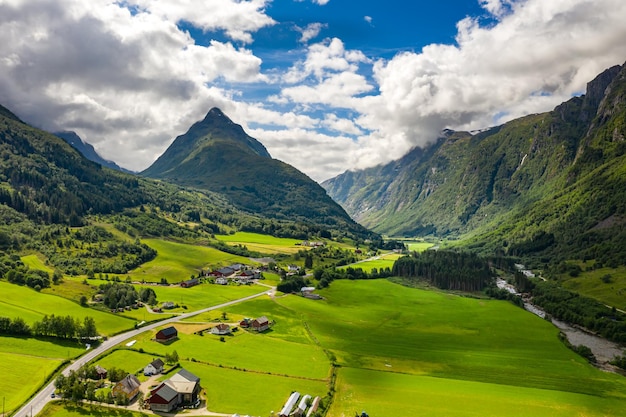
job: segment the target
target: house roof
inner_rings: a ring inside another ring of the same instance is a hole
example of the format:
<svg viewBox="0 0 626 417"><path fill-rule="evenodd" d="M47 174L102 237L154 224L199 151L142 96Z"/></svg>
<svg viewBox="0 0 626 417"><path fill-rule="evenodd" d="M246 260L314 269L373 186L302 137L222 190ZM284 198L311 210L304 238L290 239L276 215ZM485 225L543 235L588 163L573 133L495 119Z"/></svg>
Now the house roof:
<svg viewBox="0 0 626 417"><path fill-rule="evenodd" d="M224 267L226 268L221 268L216 271L224 275L230 275L234 273L235 271L235 270L229 267Z"/></svg>
<svg viewBox="0 0 626 417"><path fill-rule="evenodd" d="M119 385L124 392L128 394L138 389L141 384L137 377L133 374L129 374L115 385Z"/></svg>
<svg viewBox="0 0 626 417"><path fill-rule="evenodd" d="M183 368L179 370L176 374L171 377L170 380L182 380L183 379L189 382L199 382L200 380L201 379Z"/></svg>
<svg viewBox="0 0 626 417"><path fill-rule="evenodd" d="M267 317L266 316L262 316L255 319L255 320L258 324L262 324L269 323L269 321Z"/></svg>
<svg viewBox="0 0 626 417"><path fill-rule="evenodd" d="M96 373L100 375L102 374L106 374L107 372L107 370L106 369L101 367L100 365L96 365L95 368Z"/></svg>
<svg viewBox="0 0 626 417"><path fill-rule="evenodd" d="M156 334L159 334L165 337L177 336L177 329L173 326L171 326L161 330Z"/></svg>
<svg viewBox="0 0 626 417"><path fill-rule="evenodd" d="M164 366L164 362L160 359L155 359L148 365L152 365L155 369L161 368Z"/></svg>
<svg viewBox="0 0 626 417"><path fill-rule="evenodd" d="M215 327L219 330L226 330L230 328L229 324L221 323L216 326Z"/></svg>
<svg viewBox="0 0 626 417"><path fill-rule="evenodd" d="M155 399L154 403L159 401L154 397L157 396L161 398L167 402L169 402L178 395L178 392L172 387L165 382L161 383L156 389L152 390L151 395L150 402L153 402Z"/></svg>

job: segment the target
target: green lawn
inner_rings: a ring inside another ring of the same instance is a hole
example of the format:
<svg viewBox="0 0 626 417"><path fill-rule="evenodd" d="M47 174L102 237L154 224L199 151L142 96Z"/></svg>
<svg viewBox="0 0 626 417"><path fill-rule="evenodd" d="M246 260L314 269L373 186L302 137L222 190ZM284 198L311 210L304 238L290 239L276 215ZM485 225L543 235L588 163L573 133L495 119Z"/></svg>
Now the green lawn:
<svg viewBox="0 0 626 417"><path fill-rule="evenodd" d="M232 245L244 245L250 250L268 254L279 253L291 254L307 248L296 244L302 243L302 240L287 238L282 238L261 234L245 232L238 232L230 235L216 235L217 239Z"/></svg>
<svg viewBox="0 0 626 417"><path fill-rule="evenodd" d="M128 274L133 281L159 282L163 277L170 283L176 283L189 279L191 275L197 276L203 268L226 266L233 263L252 264L248 258L230 254L208 247L177 243L158 239L145 239L141 241L157 251L157 257L153 260L142 265Z"/></svg>
<svg viewBox="0 0 626 417"><path fill-rule="evenodd" d="M406 241L404 242L410 252L416 251L417 252L422 252L426 250L431 247L436 246L432 243L420 241Z"/></svg>

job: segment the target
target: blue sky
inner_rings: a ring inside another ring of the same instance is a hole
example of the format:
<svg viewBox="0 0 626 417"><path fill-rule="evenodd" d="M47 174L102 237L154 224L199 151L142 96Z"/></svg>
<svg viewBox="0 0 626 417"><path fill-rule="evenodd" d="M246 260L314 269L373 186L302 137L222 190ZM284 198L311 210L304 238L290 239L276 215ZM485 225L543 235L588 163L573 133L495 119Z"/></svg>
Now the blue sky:
<svg viewBox="0 0 626 417"><path fill-rule="evenodd" d="M137 172L148 167L178 135L216 106L265 145L273 157L291 164L319 182L349 169L358 169L400 158L414 146L428 146L444 128L471 130L495 125L526 114L550 110L561 102L584 91L586 83L603 70L626 60L626 2L619 0L484 0L411 2L395 0L204 0L200 2L177 0L0 0L0 101L29 123L48 130L74 130L103 156Z"/></svg>

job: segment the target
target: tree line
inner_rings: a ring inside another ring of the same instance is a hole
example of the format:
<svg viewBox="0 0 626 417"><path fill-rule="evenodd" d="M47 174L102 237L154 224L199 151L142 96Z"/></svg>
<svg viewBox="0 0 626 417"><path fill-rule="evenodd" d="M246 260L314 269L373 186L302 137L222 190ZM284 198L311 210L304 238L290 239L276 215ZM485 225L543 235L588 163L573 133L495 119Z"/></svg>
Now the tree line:
<svg viewBox="0 0 626 417"><path fill-rule="evenodd" d="M31 328L22 318L16 318L0 317L0 334L16 336L35 336L54 337L62 339L80 339L97 337L98 333L94 319L88 316L84 318L82 322L78 319L71 316L56 316L53 314L49 316L45 314L41 321L34 322Z"/></svg>
<svg viewBox="0 0 626 417"><path fill-rule="evenodd" d="M412 279L421 279L439 288L447 290L472 291L481 291L492 283L494 276L489 265L488 261L475 254L466 252L434 251L429 250L421 253L414 252L409 256L405 256L395 261L392 270L392 275Z"/></svg>

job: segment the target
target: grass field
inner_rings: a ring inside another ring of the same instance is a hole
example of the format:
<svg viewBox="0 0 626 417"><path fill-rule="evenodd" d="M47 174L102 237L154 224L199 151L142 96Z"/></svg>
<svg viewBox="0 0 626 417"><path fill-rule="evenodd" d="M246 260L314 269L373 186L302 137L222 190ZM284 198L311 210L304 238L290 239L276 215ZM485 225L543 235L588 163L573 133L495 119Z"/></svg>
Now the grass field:
<svg viewBox="0 0 626 417"><path fill-rule="evenodd" d="M231 245L236 245L238 244L246 246L249 250L269 254L281 253L282 254L291 254L296 253L300 250L309 248L297 245L303 241L301 240L275 237L261 234L245 232L238 232L231 235L216 235L216 238Z"/></svg>
<svg viewBox="0 0 626 417"><path fill-rule="evenodd" d="M130 373L135 373L138 371L143 370L144 367L155 359L152 355L141 353L133 350L125 349L118 349L96 361L93 363L101 366L106 369L109 369L113 367L125 370Z"/></svg>
<svg viewBox="0 0 626 417"><path fill-rule="evenodd" d="M13 318L20 317L30 324L41 319L45 315L55 314L64 316L69 315L81 320L87 316L93 317L100 334L109 335L133 328L135 322L129 319L89 308L83 307L76 303L61 297L49 294L44 294L29 288L0 281L0 292L3 296L0 300L0 315Z"/></svg>
<svg viewBox="0 0 626 417"><path fill-rule="evenodd" d="M45 271L51 274L55 271L48 266L35 254L24 256L21 257L21 261L30 268L32 269Z"/></svg>
<svg viewBox="0 0 626 417"><path fill-rule="evenodd" d="M128 274L133 281L159 282L163 277L170 283L176 283L189 279L191 275L197 276L202 269L209 267L215 268L235 263L252 264L248 258L226 253L209 247L189 245L156 239L145 239L141 241L157 251L157 257L153 260L142 265Z"/></svg>
<svg viewBox="0 0 626 417"><path fill-rule="evenodd" d="M383 269L387 267L390 269L392 268L395 261L403 255L400 254L392 253L388 253L379 256L374 259L370 259L346 266L339 268L344 269L348 267L356 268L360 268L364 271L370 273L374 267L378 270Z"/></svg>
<svg viewBox="0 0 626 417"><path fill-rule="evenodd" d="M84 417L88 416L107 417L146 417L154 414L148 414L136 412L121 408L102 407L101 406L83 403L74 403L67 401L56 401L47 404L40 414L37 415L40 417Z"/></svg>
<svg viewBox="0 0 626 417"><path fill-rule="evenodd" d="M586 271L582 272L579 277L574 278L566 277L563 285L567 288L589 297L594 298L603 303L626 311L626 267L620 267L618 268L601 268L596 270ZM604 276L611 276L606 282L602 280Z"/></svg>
<svg viewBox="0 0 626 417"><path fill-rule="evenodd" d="M338 390L328 417L352 416L364 409L371 416L389 417L397 415L408 416L445 416L449 417L486 416L544 416L548 417L593 416L626 416L623 401L567 392L526 388L459 380L438 378L350 368L340 368L337 381ZM399 410L401 405L402 413L396 413L392 410Z"/></svg>
<svg viewBox="0 0 626 417"><path fill-rule="evenodd" d="M421 241L404 241L405 244L410 252L416 251L417 252L422 252L426 250L431 247L436 246L432 243Z"/></svg>
<svg viewBox="0 0 626 417"><path fill-rule="evenodd" d="M12 337L0 337L0 380L0 391L6 400L5 409L7 413L18 407L27 400L54 370L66 360L76 357L85 352L84 346L75 342L59 343L53 343L48 340L41 340L32 338ZM28 376L28 383L24 383L24 376Z"/></svg>
<svg viewBox="0 0 626 417"><path fill-rule="evenodd" d="M555 415L554 410L575 410L584 402L588 403L589 415L626 415L626 379L620 376L604 373L594 368L564 346L557 338L558 331L549 323L506 302L465 298L438 292L404 288L382 280L370 281L336 281L327 289L320 292L327 301L314 301L292 296L275 300L286 310L296 312L307 323L322 346L332 351L341 367L343 390L363 393L356 403L347 398L337 397L334 403L331 416L353 415L357 403L359 409L376 410L376 416L413 415ZM398 374L406 374L413 382L402 390L406 394L389 401L368 391L377 386L381 393L394 391L397 385L403 385ZM451 410L438 413L424 405L415 414L406 412L422 394L425 398L438 397L443 410ZM490 405L473 410L463 406L471 397L477 405L493 391L493 387L499 388ZM535 395L545 399L539 404L530 405L536 413L522 413L516 406L527 401ZM245 314L253 302L232 308ZM428 384L435 386L430 392L424 390ZM456 385L461 391L445 388ZM373 385L374 375L380 382ZM432 380L442 384L433 385Z"/></svg>
<svg viewBox="0 0 626 417"><path fill-rule="evenodd" d="M221 367L244 369L261 374L271 374L322 380L328 376L330 364L324 353L320 348L309 343L300 343L271 337L272 330L261 335L241 329L228 336L224 336L225 341L221 342L220 337L206 332L202 337L192 332L212 326L207 324L184 323L174 325L178 330L179 339L165 345L151 340L156 332L141 335L133 346L134 350L142 350L147 353L162 355L176 351L181 359L192 360Z"/></svg>

